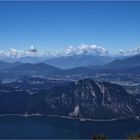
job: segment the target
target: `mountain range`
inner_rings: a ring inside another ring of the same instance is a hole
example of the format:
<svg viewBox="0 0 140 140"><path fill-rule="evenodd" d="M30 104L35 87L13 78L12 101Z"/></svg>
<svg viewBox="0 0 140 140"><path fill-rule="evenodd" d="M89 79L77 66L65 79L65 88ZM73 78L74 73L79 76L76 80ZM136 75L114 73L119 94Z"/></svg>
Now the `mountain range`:
<svg viewBox="0 0 140 140"><path fill-rule="evenodd" d="M31 63L32 64L40 63L44 63L60 68L64 69L68 69L82 66L93 65L103 65L108 63L115 59L115 57L107 56L103 56L87 55L74 55L72 56L59 56L50 58L40 57L35 57L29 56L13 59L15 58L8 59L10 58L0 59L3 61L11 63L12 62Z"/></svg>
<svg viewBox="0 0 140 140"><path fill-rule="evenodd" d="M66 56L54 58L48 59L45 60L47 61L43 61L46 63L54 66L57 67L65 69L69 69L79 67L85 67L89 65L94 65L92 66L99 65L104 65L110 62L116 58L109 56L101 56L85 55L76 55L74 56Z"/></svg>
<svg viewBox="0 0 140 140"><path fill-rule="evenodd" d="M0 76L1 80L6 78L7 79L13 79L18 78L22 76L40 77L53 78L60 78L76 76L76 75L82 77L91 76L97 73L101 74L105 73L109 74L110 73L118 74L116 73L129 74L127 73L134 74L140 74L140 55L135 55L137 56L129 57L124 59L118 60L113 60L112 62L102 65L89 65L93 60L93 63L95 59L91 59L94 57L89 57L84 61L83 61L83 65L85 62L85 66L79 66L73 68L65 69L59 68L49 64L43 63L37 63L31 64L33 63L27 63L17 62L9 63L2 61L0 61ZM68 64L64 66L71 65L70 67L74 66L79 60L75 62L74 59L78 60L75 58L73 59L69 57L63 64L67 63ZM80 65L82 62L82 58L80 56L80 59L81 63L78 64ZM60 60L59 58L56 63L60 64L59 63L59 59ZM61 61L65 59L61 57ZM87 60L89 59L90 60L88 64L87 61ZM68 63L68 61L70 62L71 60L71 63ZM52 60L55 61L57 60ZM74 65L72 64L75 63Z"/></svg>

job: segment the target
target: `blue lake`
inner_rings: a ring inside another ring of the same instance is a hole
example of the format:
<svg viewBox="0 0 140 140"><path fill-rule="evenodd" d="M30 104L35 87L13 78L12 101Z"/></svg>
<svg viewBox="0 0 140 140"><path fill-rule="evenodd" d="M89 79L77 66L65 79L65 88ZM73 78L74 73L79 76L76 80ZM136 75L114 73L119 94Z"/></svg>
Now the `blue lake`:
<svg viewBox="0 0 140 140"><path fill-rule="evenodd" d="M24 139L22 138L29 139L48 139L63 139L92 139L93 135L96 134L103 134L107 136L109 138L126 138L127 135L136 132L140 132L140 121L138 120L131 119L127 120L122 120L111 122L96 122L86 121L82 122L78 120L74 120L66 119L41 116L24 117L20 116L1 116L0 119L0 138L2 139L6 138L9 139L11 138L16 139Z"/></svg>

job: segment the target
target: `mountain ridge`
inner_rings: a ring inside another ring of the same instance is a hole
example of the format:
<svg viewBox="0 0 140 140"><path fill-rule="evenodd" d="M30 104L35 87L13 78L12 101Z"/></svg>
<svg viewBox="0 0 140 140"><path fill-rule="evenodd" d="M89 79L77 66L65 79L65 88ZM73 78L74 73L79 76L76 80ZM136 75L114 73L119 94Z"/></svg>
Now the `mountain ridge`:
<svg viewBox="0 0 140 140"><path fill-rule="evenodd" d="M108 68L111 69L109 68L118 69L125 69L129 68L136 67L140 66L140 54L138 55L137 55L130 57L120 60L119 59L112 61L112 62L105 65L104 68Z"/></svg>

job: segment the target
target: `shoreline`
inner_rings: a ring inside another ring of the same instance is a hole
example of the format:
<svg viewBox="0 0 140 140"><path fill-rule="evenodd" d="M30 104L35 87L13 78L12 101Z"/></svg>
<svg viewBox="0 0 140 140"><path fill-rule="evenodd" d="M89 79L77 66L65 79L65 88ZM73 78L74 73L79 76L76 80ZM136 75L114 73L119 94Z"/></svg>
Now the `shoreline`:
<svg viewBox="0 0 140 140"><path fill-rule="evenodd" d="M27 117L41 116L46 117L56 118L67 119L74 120L78 120L82 122L90 121L91 122L111 122L125 120L132 119L136 120L140 120L140 116L135 116L121 117L109 119L97 119L83 118L76 118L68 116L63 116L55 115L51 115L37 114L0 114L0 117L11 116Z"/></svg>
<svg viewBox="0 0 140 140"><path fill-rule="evenodd" d="M126 120L130 119L139 120L139 116L133 116L135 117L130 116L126 117L115 118L109 119L97 119L83 118L76 118L68 116L64 116L52 115L46 115L49 117L60 118L65 119L78 120L82 122L88 121L93 122L112 122L122 120Z"/></svg>

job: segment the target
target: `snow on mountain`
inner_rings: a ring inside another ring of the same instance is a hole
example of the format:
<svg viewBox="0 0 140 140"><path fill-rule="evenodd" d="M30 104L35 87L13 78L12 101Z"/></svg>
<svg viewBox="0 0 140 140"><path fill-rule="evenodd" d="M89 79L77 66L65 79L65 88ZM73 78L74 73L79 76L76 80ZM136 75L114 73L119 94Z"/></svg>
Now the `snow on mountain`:
<svg viewBox="0 0 140 140"><path fill-rule="evenodd" d="M120 54L124 56L132 56L140 54L140 47L137 48L129 50L124 51L126 50L120 50Z"/></svg>

